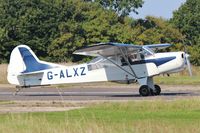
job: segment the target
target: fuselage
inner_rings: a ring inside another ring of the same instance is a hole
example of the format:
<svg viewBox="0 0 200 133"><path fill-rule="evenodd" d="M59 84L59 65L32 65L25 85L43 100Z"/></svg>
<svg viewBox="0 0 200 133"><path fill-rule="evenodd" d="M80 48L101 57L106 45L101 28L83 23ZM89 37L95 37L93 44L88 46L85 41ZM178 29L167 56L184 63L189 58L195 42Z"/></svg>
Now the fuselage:
<svg viewBox="0 0 200 133"><path fill-rule="evenodd" d="M122 68L120 68L114 64L113 64L107 60L100 59L99 61L86 63L78 65L70 66L61 66L43 70L34 74L28 75L24 75L20 78L18 78L19 80L19 84L24 86L39 85L57 84L70 83L92 82L105 81L115 81L131 79L142 78L147 77L151 77L164 73L171 73L180 71L184 69L185 65L184 52L168 52L166 53L156 53L152 55L145 56L145 58L143 59L138 60L134 60L130 62L130 67L128 64L124 64L118 59L120 58L116 58L115 63L119 65ZM131 68L135 71L135 76L131 75ZM128 72L122 70L122 69L126 70L130 73L126 73Z"/></svg>
<svg viewBox="0 0 200 133"><path fill-rule="evenodd" d="M155 53L150 51L145 53L137 52L130 52L125 56L124 56L118 52L118 54L113 52L112 56L98 56L90 62L78 65L66 66L50 63L44 61L40 61L34 53L29 47L24 45L15 47L11 54L10 62L8 68L8 74L7 78L9 83L21 86L49 85L52 84L77 83L88 82L111 81L125 81L131 79L141 79L154 76L165 73L169 73L178 72L184 69L186 65L186 56L184 52L177 52Z"/></svg>
<svg viewBox="0 0 200 133"><path fill-rule="evenodd" d="M160 74L165 73L170 73L182 71L185 67L185 53L183 52L169 52L165 53L156 53L155 55L151 55L151 56L146 58L146 60L154 60L154 64L156 65L158 73Z"/></svg>

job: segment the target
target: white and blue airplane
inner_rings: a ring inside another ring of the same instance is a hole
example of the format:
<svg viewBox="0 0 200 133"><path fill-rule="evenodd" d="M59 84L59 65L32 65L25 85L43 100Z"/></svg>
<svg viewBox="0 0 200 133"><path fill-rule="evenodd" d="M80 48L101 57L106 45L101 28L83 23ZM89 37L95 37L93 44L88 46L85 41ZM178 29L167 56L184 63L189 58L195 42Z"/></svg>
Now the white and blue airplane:
<svg viewBox="0 0 200 133"><path fill-rule="evenodd" d="M139 92L141 96L160 95L161 89L158 85L154 84L153 77L162 74L167 74L179 72L183 70L187 67L191 75L191 69L189 59L188 60L189 55L184 52L168 52L156 53L155 50L169 47L172 44L161 44L143 45L145 46L138 45L117 43L113 43L101 43L78 50L73 53L76 54L96 57L89 62L82 64L70 66L66 66L47 62L39 60L32 50L28 46L24 45L20 45L14 48L11 54L8 69L8 73L7 78L10 84L22 87L27 87L49 85L55 84L74 83L92 82L107 81L124 81L128 82L133 81L137 81L140 85Z"/></svg>

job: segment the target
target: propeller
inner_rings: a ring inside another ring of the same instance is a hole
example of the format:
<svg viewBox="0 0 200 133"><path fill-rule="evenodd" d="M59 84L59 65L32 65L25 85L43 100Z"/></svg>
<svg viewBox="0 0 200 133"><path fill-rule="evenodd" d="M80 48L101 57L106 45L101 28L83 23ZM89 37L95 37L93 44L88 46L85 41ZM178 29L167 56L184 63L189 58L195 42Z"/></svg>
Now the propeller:
<svg viewBox="0 0 200 133"><path fill-rule="evenodd" d="M192 76L192 71L190 62L189 58L190 56L187 52L187 50L186 45L184 40L183 43L184 45L185 43L184 47L185 57L185 63L187 66L188 71L190 76ZM190 44L191 44L191 43L190 42Z"/></svg>
<svg viewBox="0 0 200 133"><path fill-rule="evenodd" d="M190 55L186 53L185 54L185 59L188 71L190 76L192 76L192 71L190 61L189 59Z"/></svg>

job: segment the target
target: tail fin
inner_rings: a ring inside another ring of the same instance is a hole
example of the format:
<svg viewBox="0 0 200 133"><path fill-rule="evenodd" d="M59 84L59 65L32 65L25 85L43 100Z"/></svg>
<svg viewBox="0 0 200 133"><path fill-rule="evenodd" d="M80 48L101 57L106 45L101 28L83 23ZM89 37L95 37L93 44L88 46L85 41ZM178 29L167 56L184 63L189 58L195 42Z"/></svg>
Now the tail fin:
<svg viewBox="0 0 200 133"><path fill-rule="evenodd" d="M23 74L39 71L47 69L54 67L51 63L43 62L45 61L40 61L34 53L28 46L24 45L20 45L16 47L15 47L12 52L10 58L10 62L9 62L7 79L8 79L9 83L18 85L20 84L17 78L18 75Z"/></svg>
<svg viewBox="0 0 200 133"><path fill-rule="evenodd" d="M46 64L41 62L29 47L27 46L21 45L23 46L19 46L18 48L24 63L26 68L22 73L26 73L38 71L47 69L52 68L50 65Z"/></svg>

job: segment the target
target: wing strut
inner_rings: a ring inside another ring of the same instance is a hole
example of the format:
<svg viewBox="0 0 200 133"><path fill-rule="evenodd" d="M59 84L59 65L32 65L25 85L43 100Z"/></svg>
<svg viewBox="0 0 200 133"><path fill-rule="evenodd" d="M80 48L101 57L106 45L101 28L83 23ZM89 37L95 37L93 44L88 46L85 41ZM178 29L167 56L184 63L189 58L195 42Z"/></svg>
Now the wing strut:
<svg viewBox="0 0 200 133"><path fill-rule="evenodd" d="M98 54L104 58L112 63L122 70L129 74L135 78L136 78L133 74L129 72L116 63L107 57L104 56L99 53Z"/></svg>
<svg viewBox="0 0 200 133"><path fill-rule="evenodd" d="M120 50L123 57L128 65L130 69L133 74L131 75L134 75L135 78L138 78L135 73L131 66L130 62L129 62L128 58L120 47L118 47ZM126 50L126 49L125 48L125 50Z"/></svg>

